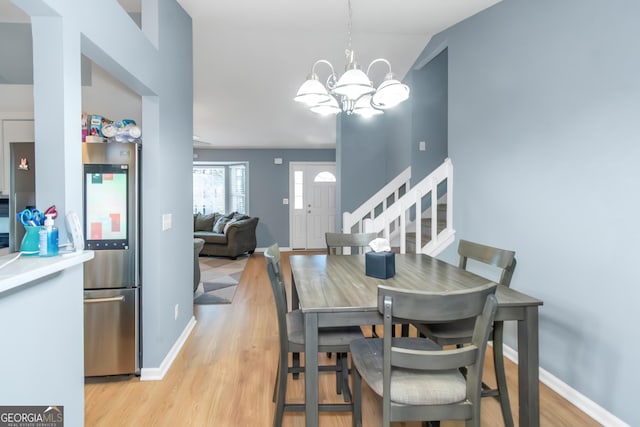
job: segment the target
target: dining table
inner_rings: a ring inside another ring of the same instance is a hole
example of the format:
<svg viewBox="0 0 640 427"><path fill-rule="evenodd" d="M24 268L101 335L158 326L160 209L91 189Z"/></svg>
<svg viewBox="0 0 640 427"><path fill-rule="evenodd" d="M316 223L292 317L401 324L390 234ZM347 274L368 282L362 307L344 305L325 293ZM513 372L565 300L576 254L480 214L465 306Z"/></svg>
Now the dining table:
<svg viewBox="0 0 640 427"><path fill-rule="evenodd" d="M305 418L307 427L317 427L319 422L318 355L318 328L360 325L382 324L382 317L378 310L377 291L378 285L421 291L450 291L473 288L492 281L433 257L422 254L395 254L395 276L385 279L365 275L365 255L290 255L292 281L292 308L299 308L303 314L305 334ZM519 425L523 427L539 426L539 375L538 312L542 301L505 286L498 286L496 293L498 305L495 321L517 321Z"/></svg>

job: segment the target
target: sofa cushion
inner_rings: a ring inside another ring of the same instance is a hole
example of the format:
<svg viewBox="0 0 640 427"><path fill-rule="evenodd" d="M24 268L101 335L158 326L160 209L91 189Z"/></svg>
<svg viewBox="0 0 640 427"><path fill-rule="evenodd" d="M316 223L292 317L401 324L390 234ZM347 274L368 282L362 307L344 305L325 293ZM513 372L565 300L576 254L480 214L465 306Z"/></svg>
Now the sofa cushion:
<svg viewBox="0 0 640 427"><path fill-rule="evenodd" d="M227 236L223 234L219 233L207 232L202 231L200 232L194 232L194 237L202 239L206 242L204 243L217 244L225 245L228 243Z"/></svg>
<svg viewBox="0 0 640 427"><path fill-rule="evenodd" d="M213 230L211 230L215 233L224 233L224 229L226 224L231 221L235 213L235 212L219 217L213 226Z"/></svg>
<svg viewBox="0 0 640 427"><path fill-rule="evenodd" d="M206 231L211 232L213 228L216 217L216 213L210 214L202 215L204 214L198 214L195 219L194 227L194 231Z"/></svg>

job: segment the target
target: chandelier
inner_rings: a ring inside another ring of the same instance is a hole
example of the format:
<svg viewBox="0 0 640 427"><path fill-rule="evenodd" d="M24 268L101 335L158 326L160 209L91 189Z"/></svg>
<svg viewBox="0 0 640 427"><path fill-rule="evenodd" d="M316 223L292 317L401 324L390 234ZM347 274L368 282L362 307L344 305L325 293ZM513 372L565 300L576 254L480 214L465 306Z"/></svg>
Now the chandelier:
<svg viewBox="0 0 640 427"><path fill-rule="evenodd" d="M364 73L354 59L354 52L351 46L352 20L352 13L351 0L348 0L348 46L345 52L347 63L344 74L338 78L333 66L329 61L322 59L315 62L307 79L300 87L294 99L308 106L311 111L323 115L337 114L342 111L348 114L356 114L366 117L382 114L384 110L394 107L409 98L410 88L393 77L389 61L383 58L379 58L372 61ZM378 87L374 87L369 75L373 64L386 64L388 71L383 80ZM321 64L329 66L330 72L325 84L321 83L315 69Z"/></svg>

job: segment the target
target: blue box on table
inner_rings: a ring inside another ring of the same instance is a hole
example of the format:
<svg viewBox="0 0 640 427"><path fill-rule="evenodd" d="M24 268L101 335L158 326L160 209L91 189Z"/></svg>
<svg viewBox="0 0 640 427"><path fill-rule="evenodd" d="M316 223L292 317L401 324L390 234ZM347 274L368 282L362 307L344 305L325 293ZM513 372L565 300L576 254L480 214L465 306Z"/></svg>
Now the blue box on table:
<svg viewBox="0 0 640 427"><path fill-rule="evenodd" d="M386 279L395 276L395 252L384 251L386 252L367 252L365 255L365 275L382 279Z"/></svg>

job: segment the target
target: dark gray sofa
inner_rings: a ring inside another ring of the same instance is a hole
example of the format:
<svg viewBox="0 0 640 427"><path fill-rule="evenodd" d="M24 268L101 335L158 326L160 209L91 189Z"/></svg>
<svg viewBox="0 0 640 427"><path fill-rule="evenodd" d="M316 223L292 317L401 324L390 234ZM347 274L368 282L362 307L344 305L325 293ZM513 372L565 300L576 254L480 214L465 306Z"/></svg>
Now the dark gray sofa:
<svg viewBox="0 0 640 427"><path fill-rule="evenodd" d="M209 214L205 215L201 214L194 214L194 238L199 238L204 240L204 246L199 255L223 256L235 259L240 255L247 252L251 254L255 251L256 245L256 230L259 219L258 217L251 217L234 212L226 215L219 213Z"/></svg>

